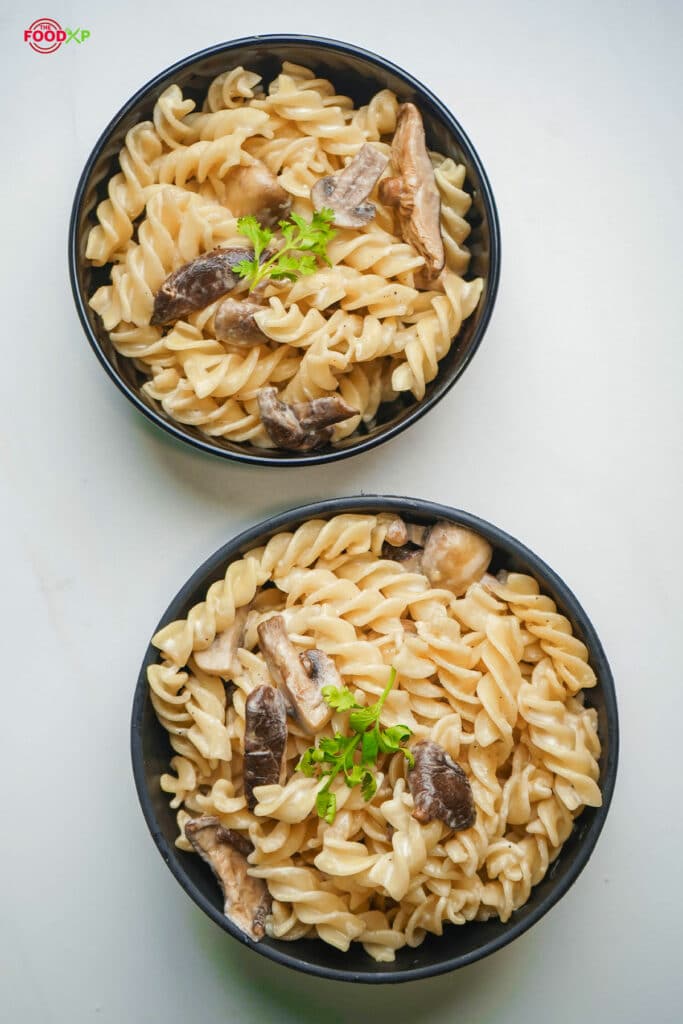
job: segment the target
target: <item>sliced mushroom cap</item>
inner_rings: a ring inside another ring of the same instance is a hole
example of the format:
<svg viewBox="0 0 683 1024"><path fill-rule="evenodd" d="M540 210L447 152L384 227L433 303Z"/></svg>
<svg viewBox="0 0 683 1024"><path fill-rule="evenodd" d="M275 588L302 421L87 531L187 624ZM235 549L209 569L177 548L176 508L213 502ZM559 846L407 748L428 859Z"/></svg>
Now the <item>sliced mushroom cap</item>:
<svg viewBox="0 0 683 1024"><path fill-rule="evenodd" d="M262 162L258 161L250 165L234 167L225 182L225 194L222 200L235 217L254 215L262 225L272 227L288 216L292 203L291 196L282 186L275 175Z"/></svg>
<svg viewBox="0 0 683 1024"><path fill-rule="evenodd" d="M266 885L262 879L252 878L248 873L248 863L246 858L253 849L252 844L238 833L224 828L216 817L205 816L187 822L185 826L185 836L205 862L209 864L220 883L224 898L224 912L239 928L257 942L265 934L265 920L271 909L271 898Z"/></svg>
<svg viewBox="0 0 683 1024"><path fill-rule="evenodd" d="M422 570L433 585L449 589L457 596L464 594L469 586L480 579L488 569L493 553L491 545L480 535L462 526L445 522L438 522L429 532L425 545L422 560Z"/></svg>
<svg viewBox="0 0 683 1024"><path fill-rule="evenodd" d="M375 216L376 208L374 204L366 201L388 163L388 159L374 147L365 143L356 156L340 172L322 178L311 188L311 198L316 212L326 207L334 211L334 222L338 227L357 228L364 226Z"/></svg>
<svg viewBox="0 0 683 1024"><path fill-rule="evenodd" d="M396 516L388 525L385 536L385 542L393 547L400 547L406 544L409 539L407 527L402 517Z"/></svg>
<svg viewBox="0 0 683 1024"><path fill-rule="evenodd" d="M476 819L476 809L470 783L464 771L447 753L440 745L430 741L422 741L410 748L416 762L408 774L408 781L414 804L413 816L424 825L435 818L442 821L451 829L460 830L471 827Z"/></svg>
<svg viewBox="0 0 683 1024"><path fill-rule="evenodd" d="M422 526L414 523L406 522L399 516L395 516L390 522L386 530L385 539L386 543L392 547L400 547L408 543L423 546L428 527Z"/></svg>
<svg viewBox="0 0 683 1024"><path fill-rule="evenodd" d="M219 306L214 317L214 329L216 338L236 345L250 345L265 341L266 337L259 327L255 319L255 314L263 310L263 306L248 300L238 300L231 298L226 298Z"/></svg>
<svg viewBox="0 0 683 1024"><path fill-rule="evenodd" d="M422 559L423 553L422 549L409 542L399 546L393 546L385 541L382 550L382 557L397 562L408 572L422 572Z"/></svg>
<svg viewBox="0 0 683 1024"><path fill-rule="evenodd" d="M249 809L253 810L257 802L253 791L256 786L282 783L284 779L287 732L287 707L285 699L279 690L269 685L262 685L255 688L248 696L245 705L244 778L244 789Z"/></svg>
<svg viewBox="0 0 683 1024"><path fill-rule="evenodd" d="M426 538L430 528L425 526L413 523L407 523L406 528L409 542L419 546L424 546Z"/></svg>
<svg viewBox="0 0 683 1024"><path fill-rule="evenodd" d="M321 447L332 438L332 425L356 415L358 411L351 406L339 395L328 396L290 405L279 399L276 387L268 387L260 390L258 394L258 402L261 419L266 430L272 441L280 448L296 451L303 451Z"/></svg>
<svg viewBox="0 0 683 1024"><path fill-rule="evenodd" d="M423 121L420 112L413 103L405 103L400 106L396 129L392 142L392 164L397 173L397 177L386 179L380 184L380 198L385 204L396 207L403 238L412 245L425 259L424 276L430 280L438 276L445 263L445 256L440 224L440 197L432 165L427 151Z"/></svg>
<svg viewBox="0 0 683 1024"><path fill-rule="evenodd" d="M276 446L284 449L295 450L302 449L306 440L304 433L292 407L278 398L277 388L268 387L260 390L257 396L260 418L269 436Z"/></svg>
<svg viewBox="0 0 683 1024"><path fill-rule="evenodd" d="M201 671L224 678L230 678L234 672L236 652L242 641L244 627L249 609L245 606L236 611L233 623L226 629L216 635L214 640L209 647L202 651L195 651L193 655L195 663Z"/></svg>
<svg viewBox="0 0 683 1024"><path fill-rule="evenodd" d="M491 546L484 538L467 528L440 520L431 529L408 523L406 527L406 540L401 546L395 546L388 532L382 551L383 557L399 562L409 571L422 572L434 586L449 589L457 596L464 594L469 586L483 577L487 570L493 554Z"/></svg>
<svg viewBox="0 0 683 1024"><path fill-rule="evenodd" d="M448 269L445 265L441 271L434 276L430 276L424 267L415 273L414 278L415 287L419 289L439 292L443 294L446 292L446 286L448 279Z"/></svg>
<svg viewBox="0 0 683 1024"><path fill-rule="evenodd" d="M339 394L333 394L308 401L295 403L291 406L298 421L306 434L320 432L335 424L358 414L358 410L351 406Z"/></svg>
<svg viewBox="0 0 683 1024"><path fill-rule="evenodd" d="M316 649L309 649L299 657L307 674L321 691L324 686L331 685L340 689L343 685L343 681L332 658L325 653Z"/></svg>
<svg viewBox="0 0 683 1024"><path fill-rule="evenodd" d="M218 247L182 266L168 276L155 296L151 325L158 325L170 323L197 309L202 309L231 290L242 279L232 269L242 260L252 258L252 251L246 248L222 248Z"/></svg>
<svg viewBox="0 0 683 1024"><path fill-rule="evenodd" d="M428 528L414 523L406 523L402 518L397 516L388 527L382 549L382 557L388 559L399 562L409 571L421 571L422 548L423 548Z"/></svg>
<svg viewBox="0 0 683 1024"><path fill-rule="evenodd" d="M311 734L318 732L332 717L332 710L324 701L318 679L308 674L296 649L289 639L286 629L285 621L282 615L276 615L259 624L257 631L262 652L269 670L276 682L284 691L302 728ZM307 652L309 659L311 652Z"/></svg>

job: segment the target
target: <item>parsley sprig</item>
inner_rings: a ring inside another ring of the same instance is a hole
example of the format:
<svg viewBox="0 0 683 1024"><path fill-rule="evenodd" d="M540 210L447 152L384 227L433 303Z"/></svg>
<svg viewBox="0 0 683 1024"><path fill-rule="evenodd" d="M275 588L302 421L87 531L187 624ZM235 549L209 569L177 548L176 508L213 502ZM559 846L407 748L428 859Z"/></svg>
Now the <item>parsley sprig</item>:
<svg viewBox="0 0 683 1024"><path fill-rule="evenodd" d="M278 222L284 242L276 252L262 260L263 256L274 237L271 229L261 226L255 216L246 216L238 219L238 230L253 244L254 254L252 259L244 259L235 265L234 271L249 282L250 293L262 281L269 277L274 280L296 280L298 276L307 276L316 272L318 258L331 265L327 255L327 245L336 233L331 226L334 216L333 210L324 208L313 214L310 223L295 213L291 213L288 219Z"/></svg>
<svg viewBox="0 0 683 1024"><path fill-rule="evenodd" d="M412 768L414 761L410 751L401 746L412 734L411 729L401 723L383 730L378 723L383 705L395 681L397 671L392 667L388 682L379 699L370 706L360 705L347 687L326 686L321 690L326 703L338 712L349 712L350 735L336 734L332 737L322 737L317 746L309 747L302 756L296 769L308 777L327 778L316 797L316 809L319 816L332 825L336 815L336 796L330 789L332 782L341 772L347 787L352 788L359 784L364 801L371 800L377 789L377 781L371 769L381 753L389 754L401 751ZM360 749L360 761L355 758L356 749Z"/></svg>

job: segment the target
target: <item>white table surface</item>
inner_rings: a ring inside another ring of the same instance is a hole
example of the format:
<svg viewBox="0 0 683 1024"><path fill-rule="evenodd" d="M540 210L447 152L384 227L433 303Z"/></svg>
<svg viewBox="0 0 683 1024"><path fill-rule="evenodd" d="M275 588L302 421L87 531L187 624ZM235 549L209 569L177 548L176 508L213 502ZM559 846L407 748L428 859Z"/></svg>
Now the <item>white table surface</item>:
<svg viewBox="0 0 683 1024"><path fill-rule="evenodd" d="M317 3L189 4L171 0L153 5L121 1L50 8L6 5L1 17L3 106L1 456L3 678L0 1015L7 1022L340 1022L364 1020L402 1022L673 1022L681 1019L681 761L681 329L681 60L682 7L671 3L544 3ZM127 745L133 686L151 629L172 594L208 554L246 525L305 500L362 492L409 493L466 508L506 528L546 558L576 591L602 637L617 680L623 749L614 803L594 857L572 890L545 919L510 947L456 974L405 986L365 988L307 978L249 953L219 930L188 900L164 866L147 832L134 791ZM406 434L367 455L329 466L291 473L231 465L179 446L142 418L112 386L88 348L70 297L66 261L66 224L78 174L101 128L134 90L170 62L219 40L268 31L310 32L348 40L381 52L425 81L455 111L484 160L498 204L503 238L502 280L493 321L474 363L445 402ZM23 27L43 13L91 30L90 41L39 57L23 43Z"/></svg>

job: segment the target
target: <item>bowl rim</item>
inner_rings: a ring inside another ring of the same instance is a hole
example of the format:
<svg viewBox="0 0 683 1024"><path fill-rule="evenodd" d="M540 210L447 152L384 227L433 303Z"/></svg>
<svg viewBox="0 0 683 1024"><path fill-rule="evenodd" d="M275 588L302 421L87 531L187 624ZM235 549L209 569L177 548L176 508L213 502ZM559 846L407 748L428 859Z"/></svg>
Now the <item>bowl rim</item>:
<svg viewBox="0 0 683 1024"><path fill-rule="evenodd" d="M596 631L582 606L567 585L543 560L520 541L493 524L466 511L426 500L392 495L364 494L359 496L341 497L304 504L262 521L241 532L210 555L180 588L162 616L154 631L176 618L193 591L200 585L208 586L215 580L218 567L278 532L295 528L307 519L329 517L344 513L364 513L393 512L408 517L412 514L456 522L478 532L497 547L520 556L530 563L541 587L548 583L559 598L558 606L579 624L604 696L609 735L609 745L602 788L603 804L594 810L593 818L579 845L575 858L564 876L531 911L507 929L475 949L429 965L401 970L346 971L303 961L282 948L286 942L275 947L253 942L210 902L185 873L176 857L174 845L168 842L159 828L146 780L142 746L142 717L148 694L146 671L148 664L158 659L158 650L149 644L137 680L131 718L131 757L136 790L149 831L166 864L187 895L221 928L250 948L276 963L316 976L340 981L382 984L408 982L444 974L484 958L509 944L539 921L565 894L581 873L593 852L609 811L616 781L619 747L619 726L616 694L612 672Z"/></svg>
<svg viewBox="0 0 683 1024"><path fill-rule="evenodd" d="M398 65L384 57L354 44L330 38L301 34L275 34L248 36L222 42L195 52L171 64L135 91L110 120L95 143L81 172L72 206L68 231L68 257L70 284L79 319L93 352L109 377L130 402L149 420L175 438L205 453L242 463L282 467L307 466L332 462L363 453L395 437L421 418L448 393L467 368L483 340L494 309L500 277L501 249L499 220L493 193L480 157L459 122L444 103L426 86ZM314 49L333 51L357 57L392 73L401 79L419 95L427 99L475 168L480 180L480 192L489 226L490 261L486 293L479 321L474 331L470 348L461 366L430 395L417 402L404 418L374 435L359 438L357 442L344 448L274 457L258 451L232 451L218 447L207 437L190 435L180 423L166 419L154 408L148 406L111 365L96 334L91 327L87 311L88 300L79 287L78 221L92 170L112 134L129 111L170 75L184 70L198 61L247 46L268 46L287 44L310 45Z"/></svg>

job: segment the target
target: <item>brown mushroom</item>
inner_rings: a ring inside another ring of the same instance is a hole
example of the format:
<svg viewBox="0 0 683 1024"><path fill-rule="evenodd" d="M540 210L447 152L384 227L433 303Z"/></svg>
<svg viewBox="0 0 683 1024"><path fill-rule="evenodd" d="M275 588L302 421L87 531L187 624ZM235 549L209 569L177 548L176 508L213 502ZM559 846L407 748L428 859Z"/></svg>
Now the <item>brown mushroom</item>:
<svg viewBox="0 0 683 1024"><path fill-rule="evenodd" d="M422 549L409 542L397 547L390 546L385 540L382 550L382 557L386 558L399 563L408 572L422 572Z"/></svg>
<svg viewBox="0 0 683 1024"><path fill-rule="evenodd" d="M234 345L246 346L265 341L266 337L259 327L255 319L255 314L263 310L263 306L251 301L226 298L217 309L214 319L214 330L216 338Z"/></svg>
<svg viewBox="0 0 683 1024"><path fill-rule="evenodd" d="M403 560L405 553L401 549L407 546L423 548L429 528L414 523L406 522L397 515L391 522L386 532L383 553L384 557L393 557L397 560ZM400 549L395 552L391 549Z"/></svg>
<svg viewBox="0 0 683 1024"><path fill-rule="evenodd" d="M317 674L315 661L310 662L312 651L301 657L288 637L285 621L282 615L275 615L259 624L258 631L260 646L270 672L279 687L283 689L302 728L310 734L316 734L332 717L332 709L325 703L321 691L320 678ZM306 669L305 664L311 665L314 671L310 675Z"/></svg>
<svg viewBox="0 0 683 1024"><path fill-rule="evenodd" d="M400 547L408 543L423 546L425 537L428 528L417 524L406 522L399 516L395 516L390 522L385 533L385 542L392 547Z"/></svg>
<svg viewBox="0 0 683 1024"><path fill-rule="evenodd" d="M436 818L442 821L451 829L460 830L471 827L476 819L476 809L471 787L467 776L463 770L440 745L430 741L422 741L410 748L414 758L414 767L408 772L408 782L414 803L413 816L421 823L425 824Z"/></svg>
<svg viewBox="0 0 683 1024"><path fill-rule="evenodd" d="M435 587L443 587L450 590L457 596L464 594L469 586L483 577L490 563L493 553L491 545L480 535L460 525L439 521L429 529L413 524L406 524L406 542L399 546L394 546L388 533L382 551L383 557L399 562L409 571L422 572Z"/></svg>
<svg viewBox="0 0 683 1024"><path fill-rule="evenodd" d="M225 181L225 191L223 202L235 217L254 215L263 226L273 227L288 216L292 202L289 193L283 188L275 175L260 160L250 165L234 167Z"/></svg>
<svg viewBox="0 0 683 1024"><path fill-rule="evenodd" d="M256 942L265 935L265 920L271 909L271 898L266 885L262 879L252 878L248 873L248 863L246 858L253 849L251 842L237 832L224 828L216 817L205 816L186 822L185 835L196 851L211 868L219 881L224 897L224 914Z"/></svg>
<svg viewBox="0 0 683 1024"><path fill-rule="evenodd" d="M339 172L319 179L311 189L311 198L316 212L326 207L334 211L334 223L341 228L358 228L364 226L375 216L376 208L373 203L366 201L388 163L388 159L374 147L365 143L356 156Z"/></svg>
<svg viewBox="0 0 683 1024"><path fill-rule="evenodd" d="M309 649L299 657L307 674L321 691L324 686L330 685L340 689L343 685L343 681L332 658L325 653L316 649Z"/></svg>
<svg viewBox="0 0 683 1024"><path fill-rule="evenodd" d="M382 548L382 557L400 563L408 572L421 572L422 549L427 528L411 523L407 523L397 516L392 522L387 530Z"/></svg>
<svg viewBox="0 0 683 1024"><path fill-rule="evenodd" d="M288 404L279 399L276 387L268 387L260 390L258 394L258 402L261 419L268 434L277 447L289 450L302 451L318 448L329 442L332 436L332 425L356 415L358 411L348 404L341 396L336 394L303 402Z"/></svg>
<svg viewBox="0 0 683 1024"><path fill-rule="evenodd" d="M397 173L396 177L385 179L380 186L380 198L385 204L396 207L403 239L415 248L425 259L424 276L430 280L438 276L445 264L445 256L440 223L440 197L432 165L427 151L423 121L420 112L413 103L404 103L399 108L397 126L392 142L392 165Z"/></svg>
<svg viewBox="0 0 683 1024"><path fill-rule="evenodd" d="M400 547L406 544L409 539L406 523L398 515L388 524L385 536L385 543L393 547Z"/></svg>
<svg viewBox="0 0 683 1024"><path fill-rule="evenodd" d="M449 589L457 596L464 594L470 585L480 579L488 569L493 553L491 545L477 533L459 525L445 522L438 522L428 533L422 559L422 570L433 585Z"/></svg>
<svg viewBox="0 0 683 1024"><path fill-rule="evenodd" d="M225 630L217 634L209 647L202 651L195 651L193 656L195 663L200 670L208 674L228 678L232 675L235 667L234 661L237 650L241 643L248 610L246 606L236 611L233 623Z"/></svg>
<svg viewBox="0 0 683 1024"><path fill-rule="evenodd" d="M231 290L242 279L234 271L234 266L243 260L252 258L252 250L245 248L222 248L218 247L182 266L168 276L155 296L151 325L168 324L198 309L202 309Z"/></svg>
<svg viewBox="0 0 683 1024"><path fill-rule="evenodd" d="M244 776L244 789L249 809L253 810L257 802L254 792L254 787L284 782L285 754L287 739L287 705L282 693L274 687L266 684L258 686L248 695L245 705Z"/></svg>

